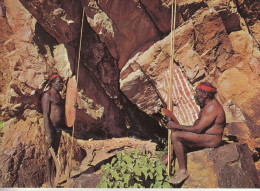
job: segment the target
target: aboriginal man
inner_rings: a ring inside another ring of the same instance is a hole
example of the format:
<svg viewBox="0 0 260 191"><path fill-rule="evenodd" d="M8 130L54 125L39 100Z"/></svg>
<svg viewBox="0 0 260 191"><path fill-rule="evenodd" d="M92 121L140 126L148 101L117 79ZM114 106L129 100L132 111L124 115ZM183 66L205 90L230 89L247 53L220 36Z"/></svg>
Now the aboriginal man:
<svg viewBox="0 0 260 191"><path fill-rule="evenodd" d="M219 102L215 98L216 88L213 87L211 83L207 82L202 82L196 87L195 98L196 102L201 108L198 118L192 126L178 125L171 120L166 125L167 129L172 129L171 137L173 148L174 153L178 160L179 170L172 179L168 181L173 184L178 184L182 182L188 178L189 174L187 170L187 160L186 147L197 148L214 148L219 146L222 140L222 136L225 124L226 124L225 115L223 108ZM165 159L165 157L161 160L167 164L167 159Z"/></svg>
<svg viewBox="0 0 260 191"><path fill-rule="evenodd" d="M48 82L50 89L43 94L42 99L42 108L44 121L45 137L46 144L47 148L53 147L54 151L57 152L60 138L61 134L61 130L57 130L63 128L65 124L64 109L64 102L59 92L63 89L63 81L60 75L56 74L52 76L51 76ZM54 171L54 163L50 152L48 148L47 154L47 164L46 162L47 170L47 179L48 187L53 187Z"/></svg>

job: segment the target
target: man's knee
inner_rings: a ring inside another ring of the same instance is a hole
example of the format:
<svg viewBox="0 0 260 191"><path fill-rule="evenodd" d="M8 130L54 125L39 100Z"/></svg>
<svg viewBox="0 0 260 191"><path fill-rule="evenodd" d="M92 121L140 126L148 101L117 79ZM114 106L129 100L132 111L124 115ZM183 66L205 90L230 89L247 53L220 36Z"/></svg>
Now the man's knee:
<svg viewBox="0 0 260 191"><path fill-rule="evenodd" d="M181 135L181 131L173 131L172 134L172 139L173 143L174 141L178 141L180 139Z"/></svg>

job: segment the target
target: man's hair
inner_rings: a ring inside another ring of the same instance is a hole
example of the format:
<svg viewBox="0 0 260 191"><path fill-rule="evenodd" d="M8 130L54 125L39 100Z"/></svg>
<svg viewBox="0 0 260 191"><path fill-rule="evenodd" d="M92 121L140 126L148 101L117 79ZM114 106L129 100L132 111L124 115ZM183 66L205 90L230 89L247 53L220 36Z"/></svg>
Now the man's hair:
<svg viewBox="0 0 260 191"><path fill-rule="evenodd" d="M214 99L215 97L216 92L217 94L216 88L209 82L208 81L205 81L200 83L200 84L204 85L213 89L215 89L214 91L206 91L202 89L200 89L201 91L207 93L209 99Z"/></svg>
<svg viewBox="0 0 260 191"><path fill-rule="evenodd" d="M54 74L50 77L48 81L47 86L52 87L52 86L55 81L57 77L60 77L60 75L56 73L57 74Z"/></svg>

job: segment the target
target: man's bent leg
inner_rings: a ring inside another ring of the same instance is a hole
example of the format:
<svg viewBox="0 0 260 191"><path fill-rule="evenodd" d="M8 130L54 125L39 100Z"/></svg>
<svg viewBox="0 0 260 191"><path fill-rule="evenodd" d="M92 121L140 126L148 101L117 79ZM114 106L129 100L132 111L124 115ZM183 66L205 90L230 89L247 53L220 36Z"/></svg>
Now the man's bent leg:
<svg viewBox="0 0 260 191"><path fill-rule="evenodd" d="M161 159L161 160L166 166L168 163L168 151ZM172 145L171 154L171 163L175 157L173 147Z"/></svg>
<svg viewBox="0 0 260 191"><path fill-rule="evenodd" d="M172 139L174 151L176 156L178 160L179 168L179 170L173 178L168 181L173 184L178 184L180 183L189 177L189 174L187 170L186 163L187 163L186 159L185 146L182 141L184 141L178 136L183 132L177 131L172 133Z"/></svg>

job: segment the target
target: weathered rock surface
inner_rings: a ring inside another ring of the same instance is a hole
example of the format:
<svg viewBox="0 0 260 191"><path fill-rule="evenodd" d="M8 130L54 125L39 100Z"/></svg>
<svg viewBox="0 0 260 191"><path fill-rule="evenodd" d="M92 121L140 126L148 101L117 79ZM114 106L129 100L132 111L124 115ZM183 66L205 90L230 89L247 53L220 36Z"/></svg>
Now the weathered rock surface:
<svg viewBox="0 0 260 191"><path fill-rule="evenodd" d="M230 107L236 106L240 111L242 118L238 121L244 124L236 127L240 130L246 133L244 138L240 137L239 141L248 143L252 152L259 156L259 122L259 65L260 55L258 42L252 32L248 28L244 19L246 14L241 13L241 2L225 1L219 1L195 1L201 3L199 9L193 12L181 25L176 28L175 43L175 59L176 68L179 68L187 81L174 86L178 91L182 91L186 83L190 88L189 92L192 94L192 87L196 86L197 82L201 80L207 80L213 83L218 89L217 99L223 104L227 104L226 111L230 117ZM127 62L120 74L120 87L127 97L142 110L151 114L156 113L166 99L168 86L162 79L169 79L166 72L169 66L170 60L170 34L157 42L144 52L140 52ZM244 12L251 12L246 16L251 15L253 25L260 26L255 18L256 16L255 11L257 8L255 0L247 3L243 1L243 6L250 7L254 7L252 11L247 8ZM185 111L181 105L181 111L178 110L178 104L175 103L174 111L176 116ZM186 103L189 112L191 116L192 112L192 105L187 104L193 100L191 96ZM227 131L226 138L233 140L234 133ZM185 1L185 7L195 2L193 1ZM174 99L178 103L185 94L180 92L181 98ZM238 122L230 118L227 123ZM190 124L194 120L189 120ZM228 125L228 128L234 125ZM231 100L232 104L228 104ZM178 78L175 73L175 78Z"/></svg>
<svg viewBox="0 0 260 191"><path fill-rule="evenodd" d="M95 32L99 35L101 39L107 46L111 52L111 54L114 58L119 59L119 68L121 68L131 56L144 46L150 45L155 42L155 40L159 38L159 32L158 30L149 17L142 8L140 2L131 0L129 1L102 1L86 0L82 1L82 5L86 7L86 14L88 21Z"/></svg>
<svg viewBox="0 0 260 191"><path fill-rule="evenodd" d="M250 32L257 42L259 46L260 41L259 26L260 28L259 19L259 14L260 6L258 2L256 1L237 0L236 3L237 1L238 10L241 15L245 20L250 31Z"/></svg>
<svg viewBox="0 0 260 191"><path fill-rule="evenodd" d="M6 122L3 132L4 135L2 139L0 154L0 163L2 167L0 174L1 180L1 187L40 187L45 182L47 177L46 173L45 160L46 151L44 134L43 121L41 114L36 111L27 110L24 114L24 119L19 120L15 119ZM71 154L71 136L63 131L61 137L57 157L61 164L63 164L61 168L63 174L68 174L70 162L70 155L72 155L72 166L78 166L86 155L86 153L80 148L76 142L73 145L73 151Z"/></svg>
<svg viewBox="0 0 260 191"><path fill-rule="evenodd" d="M42 184L45 175L43 161L44 148L33 143L35 138L24 138L21 133L33 132L36 137L43 137L42 132L35 130L40 127L41 115L40 99L49 76L56 72L60 73L65 81L76 72L78 56L82 10L85 5L85 15L79 75L79 108L77 112L75 137L86 139L102 139L134 135L149 139L155 134L165 133L159 128L156 118L159 110L167 101L170 54L170 32L171 0L138 0L122 1L114 0L106 1L84 0L78 1L72 0L66 1L34 0L30 1L20 0L0 0L0 107L1 121L7 121L3 135L3 144L11 144L9 149L5 148L0 150L1 162L8 161L1 172L1 177L7 180L1 184L8 186L38 186ZM225 106L228 124L224 136L227 141L247 143L256 163L259 164L260 155L259 142L260 132L259 97L260 91L259 82L260 66L259 37L259 0L187 0L177 2L174 68L175 76L173 107L182 124L191 124L196 118L198 111L193 101L193 88L200 80L210 80L218 89L217 99ZM80 165L86 153L77 146L77 156L73 164ZM58 156L63 163L67 162L67 151ZM69 135L64 132L62 140L69 144ZM34 177L28 176L31 172L36 172ZM29 163L35 164L29 169ZM65 165L64 172L68 170Z"/></svg>
<svg viewBox="0 0 260 191"><path fill-rule="evenodd" d="M69 179L64 185L64 188L96 188L96 187L101 179L102 177L102 175L100 174L83 174L78 177Z"/></svg>
<svg viewBox="0 0 260 191"><path fill-rule="evenodd" d="M72 41L78 38L80 33L81 19L82 7L79 1L72 0L59 2L60 1L32 1L28 2L23 0L19 1L24 5L27 10L30 10L30 12L37 20L44 29L60 43L67 43Z"/></svg>
<svg viewBox="0 0 260 191"><path fill-rule="evenodd" d="M260 180L259 180L254 162L247 144L234 143L225 145L215 149L205 149L189 153L187 157L188 159L187 166L188 164L188 170L190 173L190 177L183 183L182 188L259 188L260 184Z"/></svg>
<svg viewBox="0 0 260 191"><path fill-rule="evenodd" d="M6 82L1 84L1 93L0 97L1 113L1 118L5 121L13 117L21 116L25 109L36 109L41 112L40 100L49 76L56 72L60 74L65 81L72 75L76 73L79 41L79 31L81 18L81 14L74 15L78 9L82 10L79 2L73 1L74 6L73 12L69 2L62 2L34 1L23 1L19 2L6 0L1 6L2 13L0 18L3 25L3 47L0 59L5 64L1 65L1 78ZM119 89L119 73L117 61L110 55L108 50L100 41L85 19L84 28L84 32L81 55L82 61L79 72L79 108L77 112L76 127L76 136L83 139L92 138L105 138L118 137L132 135L149 138L154 135L154 130L160 126L153 120L147 124L148 117L145 113L141 113L135 106L126 99ZM51 6L51 15L45 8ZM137 120L136 116L145 116ZM16 20L19 13L21 20ZM28 10L23 7L21 3L25 6ZM61 95L65 96L64 91Z"/></svg>
<svg viewBox="0 0 260 191"><path fill-rule="evenodd" d="M0 164L2 167L0 171L1 187L41 187L45 182L47 177L46 176L45 155L46 151L44 134L43 121L41 114L36 111L27 110L24 114L24 119L19 120L15 119L6 122L3 135L0 152ZM60 181L66 180L68 177L70 165L72 167L71 176L77 176L86 173L97 171L102 163L104 161L117 154L119 150L124 150L127 152L132 151L138 148L142 150L146 150L154 153L156 148L156 143L149 141L143 141L132 138L124 138L105 140L90 140L86 141L82 140L74 139L72 151L71 149L71 143L72 139L70 134L63 131L62 132L59 142L59 146L57 154L57 158L61 165L61 176ZM72 159L70 160L70 155Z"/></svg>
<svg viewBox="0 0 260 191"><path fill-rule="evenodd" d="M2 141L0 153L1 173L1 187L40 187L46 179L45 166L45 156L44 137L40 136L43 132L40 126L37 118L28 118L25 120L11 120L7 122L3 132L5 136L3 136Z"/></svg>

